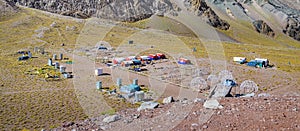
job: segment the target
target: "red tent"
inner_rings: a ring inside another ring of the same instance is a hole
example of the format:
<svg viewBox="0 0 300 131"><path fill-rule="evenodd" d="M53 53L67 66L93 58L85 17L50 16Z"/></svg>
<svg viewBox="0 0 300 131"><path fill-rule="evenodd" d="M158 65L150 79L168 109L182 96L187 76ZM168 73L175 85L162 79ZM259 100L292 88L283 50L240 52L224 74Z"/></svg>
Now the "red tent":
<svg viewBox="0 0 300 131"><path fill-rule="evenodd" d="M158 60L159 59L157 55L151 54L150 53L148 57L151 59L149 60Z"/></svg>
<svg viewBox="0 0 300 131"><path fill-rule="evenodd" d="M180 58L178 62L180 64L191 64L190 60L184 58Z"/></svg>
<svg viewBox="0 0 300 131"><path fill-rule="evenodd" d="M157 53L156 55L157 55L159 59L165 59L167 57L165 55L161 53Z"/></svg>

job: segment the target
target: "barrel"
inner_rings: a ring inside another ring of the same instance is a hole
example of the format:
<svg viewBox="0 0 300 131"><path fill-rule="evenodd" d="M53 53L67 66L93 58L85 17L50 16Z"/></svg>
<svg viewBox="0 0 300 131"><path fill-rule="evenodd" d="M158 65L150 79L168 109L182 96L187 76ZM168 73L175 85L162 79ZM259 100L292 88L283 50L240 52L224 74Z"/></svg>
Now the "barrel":
<svg viewBox="0 0 300 131"><path fill-rule="evenodd" d="M61 73L65 73L66 71L66 67L64 66L60 66L60 71Z"/></svg>
<svg viewBox="0 0 300 131"><path fill-rule="evenodd" d="M98 81L96 84L96 88L97 90L101 90L102 88L102 81Z"/></svg>
<svg viewBox="0 0 300 131"><path fill-rule="evenodd" d="M135 102L138 102L143 101L144 97L144 92L142 91L139 91L135 92Z"/></svg>
<svg viewBox="0 0 300 131"><path fill-rule="evenodd" d="M29 50L28 52L28 57L31 58L32 58L32 54Z"/></svg>
<svg viewBox="0 0 300 131"><path fill-rule="evenodd" d="M48 60L48 65L51 66L52 66L52 59L50 57Z"/></svg>
<svg viewBox="0 0 300 131"><path fill-rule="evenodd" d="M138 85L138 79L134 79L133 81L133 85Z"/></svg>
<svg viewBox="0 0 300 131"><path fill-rule="evenodd" d="M122 86L122 79L121 78L117 78L117 86L120 87Z"/></svg>
<svg viewBox="0 0 300 131"><path fill-rule="evenodd" d="M72 75L68 73L64 73L63 76L64 74L64 78L72 78Z"/></svg>
<svg viewBox="0 0 300 131"><path fill-rule="evenodd" d="M103 74L103 69L101 68L99 68L95 70L95 75L98 76Z"/></svg>
<svg viewBox="0 0 300 131"><path fill-rule="evenodd" d="M57 55L55 54L53 54L53 60L57 60Z"/></svg>
<svg viewBox="0 0 300 131"><path fill-rule="evenodd" d="M55 62L55 69L59 69L59 63L57 62Z"/></svg>
<svg viewBox="0 0 300 131"><path fill-rule="evenodd" d="M34 47L34 53L38 53L39 49L38 47Z"/></svg>
<svg viewBox="0 0 300 131"><path fill-rule="evenodd" d="M128 43L129 44L133 44L133 40L129 40Z"/></svg>
<svg viewBox="0 0 300 131"><path fill-rule="evenodd" d="M59 56L59 60L63 60L63 55L62 52Z"/></svg>

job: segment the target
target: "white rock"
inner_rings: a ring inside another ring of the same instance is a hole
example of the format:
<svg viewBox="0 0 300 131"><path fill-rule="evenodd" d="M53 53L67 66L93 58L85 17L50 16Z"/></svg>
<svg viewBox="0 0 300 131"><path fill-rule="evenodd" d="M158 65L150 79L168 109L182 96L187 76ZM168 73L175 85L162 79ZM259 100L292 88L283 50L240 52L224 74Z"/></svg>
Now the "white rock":
<svg viewBox="0 0 300 131"><path fill-rule="evenodd" d="M141 106L136 110L139 111L146 109L153 109L157 107L158 107L159 103L158 102L148 101L150 102L145 102L141 104Z"/></svg>
<svg viewBox="0 0 300 131"><path fill-rule="evenodd" d="M224 97L228 94L229 94L232 88L232 86L224 86L221 84L217 84L215 88L216 89L212 91L214 92L211 92L212 99L213 98L217 98Z"/></svg>
<svg viewBox="0 0 300 131"><path fill-rule="evenodd" d="M174 102L174 100L172 96L170 96L168 97L163 99L163 103L166 104L173 102Z"/></svg>
<svg viewBox="0 0 300 131"><path fill-rule="evenodd" d="M118 115L111 115L113 116L109 116L103 119L103 122L108 123L114 122L118 120L120 120L120 116Z"/></svg>
<svg viewBox="0 0 300 131"><path fill-rule="evenodd" d="M211 109L223 109L223 106L219 104L219 102L215 99L210 99L206 101L203 106L206 108Z"/></svg>
<svg viewBox="0 0 300 131"><path fill-rule="evenodd" d="M257 95L259 97L269 97L271 95L267 93L262 93Z"/></svg>
<svg viewBox="0 0 300 131"><path fill-rule="evenodd" d="M249 93L251 94L247 94L240 97L244 97L247 98L250 97L254 97L255 95L255 93Z"/></svg>
<svg viewBox="0 0 300 131"><path fill-rule="evenodd" d="M100 126L100 129L103 130L107 130L109 128L106 126Z"/></svg>
<svg viewBox="0 0 300 131"><path fill-rule="evenodd" d="M197 98L195 100L194 98L194 103L199 103L202 102L200 103L205 102L205 99Z"/></svg>
<svg viewBox="0 0 300 131"><path fill-rule="evenodd" d="M55 22L54 22L49 26L55 28L57 27L57 23Z"/></svg>

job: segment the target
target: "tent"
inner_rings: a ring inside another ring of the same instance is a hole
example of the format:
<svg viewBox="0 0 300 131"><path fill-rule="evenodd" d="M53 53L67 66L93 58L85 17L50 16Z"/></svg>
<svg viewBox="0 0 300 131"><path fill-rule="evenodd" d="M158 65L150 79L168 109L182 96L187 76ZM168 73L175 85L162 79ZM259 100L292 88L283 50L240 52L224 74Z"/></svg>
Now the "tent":
<svg viewBox="0 0 300 131"><path fill-rule="evenodd" d="M160 58L158 56L153 54L150 54L147 56L151 59L149 60L158 60Z"/></svg>
<svg viewBox="0 0 300 131"><path fill-rule="evenodd" d="M165 55L161 53L157 53L156 55L157 55L159 59L165 59L167 57Z"/></svg>
<svg viewBox="0 0 300 131"><path fill-rule="evenodd" d="M136 58L136 56L130 56L125 59L128 61L137 59Z"/></svg>
<svg viewBox="0 0 300 131"><path fill-rule="evenodd" d="M134 64L133 61L124 61L120 63L122 64L120 65L127 67L128 67Z"/></svg>
<svg viewBox="0 0 300 131"><path fill-rule="evenodd" d="M120 64L127 59L123 58L114 58L113 61L114 64Z"/></svg>
<svg viewBox="0 0 300 131"><path fill-rule="evenodd" d="M239 62L241 64L246 63L246 58L244 57L233 57L233 61L235 62Z"/></svg>
<svg viewBox="0 0 300 131"><path fill-rule="evenodd" d="M269 64L269 60L268 59L260 58L255 58L256 61L263 64L262 65L261 67L267 67Z"/></svg>
<svg viewBox="0 0 300 131"><path fill-rule="evenodd" d="M178 62L180 64L191 64L190 60L184 58L180 58Z"/></svg>

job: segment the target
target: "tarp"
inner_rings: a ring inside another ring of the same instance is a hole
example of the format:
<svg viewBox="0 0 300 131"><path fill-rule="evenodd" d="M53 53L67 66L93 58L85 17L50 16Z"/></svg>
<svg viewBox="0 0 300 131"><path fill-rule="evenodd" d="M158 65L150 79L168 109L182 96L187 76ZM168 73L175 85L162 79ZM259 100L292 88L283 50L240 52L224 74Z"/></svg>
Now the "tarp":
<svg viewBox="0 0 300 131"><path fill-rule="evenodd" d="M123 58L114 58L113 61L114 64L122 64L120 63L126 60L127 59Z"/></svg>
<svg viewBox="0 0 300 131"><path fill-rule="evenodd" d="M157 55L151 54L150 53L148 57L151 59L149 60L158 60L159 59Z"/></svg>
<svg viewBox="0 0 300 131"><path fill-rule="evenodd" d="M180 64L191 64L190 60L182 58L180 58L178 62Z"/></svg>
<svg viewBox="0 0 300 131"><path fill-rule="evenodd" d="M167 57L165 55L161 53L157 53L156 55L157 55L159 59L165 59Z"/></svg>
<svg viewBox="0 0 300 131"><path fill-rule="evenodd" d="M137 59L136 58L136 56L130 56L125 59L128 61Z"/></svg>
<svg viewBox="0 0 300 131"><path fill-rule="evenodd" d="M120 91L124 93L132 93L138 91L140 91L140 86L138 85L130 84L132 85L122 86L121 85Z"/></svg>

